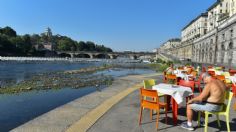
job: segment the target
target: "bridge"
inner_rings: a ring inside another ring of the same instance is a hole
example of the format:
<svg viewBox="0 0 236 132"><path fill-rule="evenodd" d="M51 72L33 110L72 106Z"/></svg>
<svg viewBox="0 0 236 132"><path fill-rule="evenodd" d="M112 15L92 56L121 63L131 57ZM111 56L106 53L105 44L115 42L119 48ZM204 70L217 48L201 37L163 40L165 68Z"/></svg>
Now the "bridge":
<svg viewBox="0 0 236 132"><path fill-rule="evenodd" d="M148 52L100 52L84 51L56 51L59 56L62 57L80 58L89 58L93 59L95 58L112 59L116 59L118 57L128 57L132 59L137 59L141 57L142 56L149 56L153 57L156 56L156 53Z"/></svg>

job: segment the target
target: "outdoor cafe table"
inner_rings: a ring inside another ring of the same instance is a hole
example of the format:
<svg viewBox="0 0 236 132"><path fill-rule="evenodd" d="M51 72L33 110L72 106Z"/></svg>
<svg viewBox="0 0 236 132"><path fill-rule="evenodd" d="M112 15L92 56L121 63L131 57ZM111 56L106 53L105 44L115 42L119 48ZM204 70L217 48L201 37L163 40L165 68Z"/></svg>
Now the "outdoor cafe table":
<svg viewBox="0 0 236 132"><path fill-rule="evenodd" d="M193 75L189 74L191 75L188 75L184 73L181 72L186 70L176 70L172 73L176 75L176 77L178 77L182 79L187 80L190 78L188 77L193 77Z"/></svg>
<svg viewBox="0 0 236 132"><path fill-rule="evenodd" d="M176 126L177 122L178 110L178 105L182 103L183 103L184 99L189 96L193 94L193 93L190 87L179 86L177 85L168 84L160 83L161 84L155 85L151 88L154 90L157 90L159 94L160 93L164 94L169 95L173 98L171 99L172 101L173 121Z"/></svg>
<svg viewBox="0 0 236 132"><path fill-rule="evenodd" d="M236 75L232 76L225 76L225 78L230 80L232 83L236 84Z"/></svg>

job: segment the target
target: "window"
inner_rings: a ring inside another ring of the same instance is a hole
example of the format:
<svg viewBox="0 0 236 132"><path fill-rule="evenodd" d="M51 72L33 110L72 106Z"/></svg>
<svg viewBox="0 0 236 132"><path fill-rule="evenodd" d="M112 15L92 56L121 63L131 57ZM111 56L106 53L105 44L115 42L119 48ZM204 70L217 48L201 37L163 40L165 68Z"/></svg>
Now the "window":
<svg viewBox="0 0 236 132"><path fill-rule="evenodd" d="M213 44L213 39L211 39L210 42L210 44Z"/></svg>
<svg viewBox="0 0 236 132"><path fill-rule="evenodd" d="M207 32L207 29L204 29L204 34L208 33Z"/></svg>
<svg viewBox="0 0 236 132"><path fill-rule="evenodd" d="M232 33L234 33L232 28L230 31L230 34L231 38L232 38L234 34Z"/></svg>
<svg viewBox="0 0 236 132"><path fill-rule="evenodd" d="M222 40L225 40L225 34L222 34Z"/></svg>

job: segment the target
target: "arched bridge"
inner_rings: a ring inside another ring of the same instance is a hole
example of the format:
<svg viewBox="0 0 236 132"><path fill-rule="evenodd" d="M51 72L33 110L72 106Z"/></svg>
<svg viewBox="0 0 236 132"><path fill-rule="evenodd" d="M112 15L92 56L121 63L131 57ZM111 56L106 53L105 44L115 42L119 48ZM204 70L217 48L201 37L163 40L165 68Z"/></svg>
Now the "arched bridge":
<svg viewBox="0 0 236 132"><path fill-rule="evenodd" d="M81 51L57 51L57 54L62 57L80 58L91 58L91 59L95 58L112 59L116 59L118 57L128 57L132 59L137 59L141 57L142 56L155 56L156 54L157 53L145 52L97 52Z"/></svg>

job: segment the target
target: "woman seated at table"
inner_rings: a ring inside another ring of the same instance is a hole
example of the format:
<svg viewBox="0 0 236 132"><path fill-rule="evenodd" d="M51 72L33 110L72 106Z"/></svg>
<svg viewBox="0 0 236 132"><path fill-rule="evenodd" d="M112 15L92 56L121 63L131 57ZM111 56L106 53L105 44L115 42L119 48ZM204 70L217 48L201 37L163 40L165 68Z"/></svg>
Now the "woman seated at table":
<svg viewBox="0 0 236 132"><path fill-rule="evenodd" d="M172 74L174 71L174 69L173 66L174 68L173 64L170 64L169 66L165 71L167 75L170 74Z"/></svg>
<svg viewBox="0 0 236 132"><path fill-rule="evenodd" d="M205 87L200 95L188 101L187 110L187 122L182 123L181 127L190 130L194 130L192 123L193 113L193 111L205 111L214 112L221 111L223 107L224 101L224 93L226 89L226 87L224 83L222 81L214 79L207 73L205 73L201 76L203 76L203 79L206 84ZM202 118L201 120L203 120Z"/></svg>

